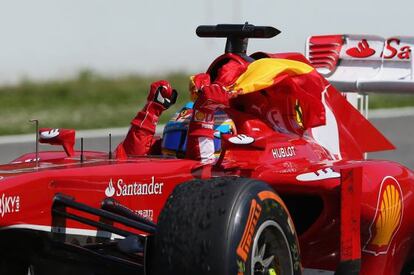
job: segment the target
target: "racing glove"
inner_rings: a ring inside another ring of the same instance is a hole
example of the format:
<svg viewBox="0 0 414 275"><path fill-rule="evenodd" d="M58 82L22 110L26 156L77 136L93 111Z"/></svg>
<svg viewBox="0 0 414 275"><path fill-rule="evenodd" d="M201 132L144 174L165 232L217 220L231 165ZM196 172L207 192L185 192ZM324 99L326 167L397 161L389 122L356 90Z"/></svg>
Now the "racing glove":
<svg viewBox="0 0 414 275"><path fill-rule="evenodd" d="M221 86L217 84L213 84L208 86L204 86L201 90L197 99L194 106L194 109L207 113L214 113L218 109L224 109L229 106L229 102L230 94Z"/></svg>
<svg viewBox="0 0 414 275"><path fill-rule="evenodd" d="M191 100L195 102L197 99L199 94L200 94L203 87L206 86L210 85L211 81L210 79L210 75L205 73L201 73L190 77L190 83L189 88L191 99Z"/></svg>
<svg viewBox="0 0 414 275"><path fill-rule="evenodd" d="M214 84L205 86L199 91L197 100L194 105L193 115L189 126L187 148L186 153L186 157L191 159L200 160L204 162L210 162L214 161L214 113L219 108L224 109L228 107L230 95L223 87L217 84Z"/></svg>
<svg viewBox="0 0 414 275"><path fill-rule="evenodd" d="M153 144L155 141L153 137L155 133L159 117L162 113L176 102L177 96L177 91L172 88L169 82L163 80L152 82L145 107L139 112L131 122L131 126L125 140L117 147L116 152L117 157L124 158L128 155L145 155L149 153Z"/></svg>
<svg viewBox="0 0 414 275"><path fill-rule="evenodd" d="M131 121L131 125L136 126L154 133L156 125L158 121L159 116L167 109L175 103L177 98L177 91L171 88L170 83L164 80L160 80L152 83L150 89L150 91L147 98L147 102L145 106L142 111L138 112L135 118Z"/></svg>
<svg viewBox="0 0 414 275"><path fill-rule="evenodd" d="M148 103L149 102L153 102L157 103L161 105L166 109L167 109L175 103L177 98L177 92L176 90L171 88L171 86L169 82L164 80L158 80L160 81L153 82L151 85L149 94L147 98Z"/></svg>

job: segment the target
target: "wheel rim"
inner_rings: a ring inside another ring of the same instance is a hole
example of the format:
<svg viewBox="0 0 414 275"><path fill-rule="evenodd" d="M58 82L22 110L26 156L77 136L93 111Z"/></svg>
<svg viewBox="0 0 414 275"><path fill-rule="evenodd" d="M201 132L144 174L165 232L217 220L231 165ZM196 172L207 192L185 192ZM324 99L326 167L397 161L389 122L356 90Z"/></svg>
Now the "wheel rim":
<svg viewBox="0 0 414 275"><path fill-rule="evenodd" d="M272 220L268 220L261 224L256 233L253 244L252 251L253 254L251 258L251 275L287 275L293 274L293 265L289 243L285 234L279 224Z"/></svg>

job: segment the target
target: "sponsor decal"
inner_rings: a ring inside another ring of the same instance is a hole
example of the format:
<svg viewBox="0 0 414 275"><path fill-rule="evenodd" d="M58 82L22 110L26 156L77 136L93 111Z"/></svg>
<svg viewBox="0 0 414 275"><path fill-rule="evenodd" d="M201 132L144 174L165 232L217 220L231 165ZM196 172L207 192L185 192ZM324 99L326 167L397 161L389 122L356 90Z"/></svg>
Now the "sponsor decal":
<svg viewBox="0 0 414 275"><path fill-rule="evenodd" d="M399 183L395 178L388 176L382 180L377 201L376 212L373 220L369 228L369 236L368 240L364 246L362 251L373 254L376 256L387 253L392 241L399 229L403 218L403 194Z"/></svg>
<svg viewBox="0 0 414 275"><path fill-rule="evenodd" d="M288 161L286 161L281 164L283 167L280 168L282 169L277 169L277 173L283 174L287 174L296 173L297 171L297 166L294 162Z"/></svg>
<svg viewBox="0 0 414 275"><path fill-rule="evenodd" d="M383 50L379 56L386 60L394 59L405 60L411 60L411 45L401 45L401 40L397 38L390 38L385 41ZM357 45L356 47L349 48L346 52L346 54L352 57L362 59L367 58L372 56L376 53L375 49L371 48L367 40L368 39L362 39Z"/></svg>
<svg viewBox="0 0 414 275"><path fill-rule="evenodd" d="M254 138L243 134L239 134L239 135L231 137L228 139L231 143L239 145L245 145L252 144L255 140Z"/></svg>
<svg viewBox="0 0 414 275"><path fill-rule="evenodd" d="M324 168L326 169L322 169L318 170L315 172L306 173L298 175L296 178L299 181L315 181L329 179L334 178L338 178L341 176L340 173L333 171L333 169L331 168Z"/></svg>
<svg viewBox="0 0 414 275"><path fill-rule="evenodd" d="M362 39L362 41L360 41L356 47L349 48L346 52L349 56L357 58L366 58L371 56L375 54L376 51L374 49L370 48L368 41L366 39Z"/></svg>
<svg viewBox="0 0 414 275"><path fill-rule="evenodd" d="M245 263L239 260L237 260L238 271L237 275L243 275L245 274L246 266L245 268Z"/></svg>
<svg viewBox="0 0 414 275"><path fill-rule="evenodd" d="M212 122L214 118L214 114L207 114L203 112L196 110L194 112L194 120L198 122Z"/></svg>
<svg viewBox="0 0 414 275"><path fill-rule="evenodd" d="M205 113L198 111L196 111L195 114L195 120L198 121L204 121L206 116Z"/></svg>
<svg viewBox="0 0 414 275"><path fill-rule="evenodd" d="M151 177L151 182L147 183L136 183L138 182L131 183L127 183L122 179L118 179L115 185L112 177L109 182L108 186L105 190L105 195L108 197L116 196L117 197L133 196L156 195L162 195L164 183L155 181L155 177Z"/></svg>
<svg viewBox="0 0 414 275"><path fill-rule="evenodd" d="M18 196L9 196L3 193L0 198L0 213L1 217L4 217L4 215L11 213L19 212L20 210L20 197Z"/></svg>
<svg viewBox="0 0 414 275"><path fill-rule="evenodd" d="M289 147L284 147L276 148L272 149L272 152L273 156L275 159L286 158L292 157L296 155L295 148L294 146L287 146Z"/></svg>
<svg viewBox="0 0 414 275"><path fill-rule="evenodd" d="M409 60L411 57L411 47L407 45L400 47L400 40L396 38L389 38L386 42L384 52L380 55L385 59L390 59L397 58L401 60Z"/></svg>
<svg viewBox="0 0 414 275"><path fill-rule="evenodd" d="M254 232L262 210L262 207L257 202L254 198L251 202L251 204L248 219L246 225L244 229L244 232L237 248L237 255L245 262L246 262L252 243Z"/></svg>
<svg viewBox="0 0 414 275"><path fill-rule="evenodd" d="M136 213L142 217L147 219L153 221L154 213L153 209L142 209L140 210L136 210L135 213Z"/></svg>
<svg viewBox="0 0 414 275"><path fill-rule="evenodd" d="M214 125L210 123L202 123L201 126L202 128L207 129L214 129Z"/></svg>
<svg viewBox="0 0 414 275"><path fill-rule="evenodd" d="M109 182L108 186L105 190L105 195L108 197L112 197L115 193L115 187L114 189L112 178L111 178Z"/></svg>
<svg viewBox="0 0 414 275"><path fill-rule="evenodd" d="M51 139L55 137L59 136L60 132L59 133L59 129L53 129L49 131L44 131L40 133L40 138L43 139Z"/></svg>
<svg viewBox="0 0 414 275"><path fill-rule="evenodd" d="M186 119L190 119L192 114L192 109L186 109L182 110L179 114L176 119L178 121L184 121Z"/></svg>

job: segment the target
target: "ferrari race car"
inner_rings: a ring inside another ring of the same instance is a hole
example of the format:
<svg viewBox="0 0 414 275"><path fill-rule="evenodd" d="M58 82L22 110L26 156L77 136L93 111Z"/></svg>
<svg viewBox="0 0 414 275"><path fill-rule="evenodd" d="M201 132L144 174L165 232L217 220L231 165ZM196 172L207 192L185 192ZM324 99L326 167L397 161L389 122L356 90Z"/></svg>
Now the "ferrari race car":
<svg viewBox="0 0 414 275"><path fill-rule="evenodd" d="M229 89L237 92L226 112L235 123L237 134L221 136L221 154L214 164L159 155L151 156L131 156L126 160L114 158L112 152L74 151L75 133L71 130L56 129L40 130L40 138L49 139L51 144L63 145L64 151L45 151L26 154L11 162L0 166L0 274L32 275L67 274L175 274L259 275L302 274L304 268L329 270L341 274L410 274L414 269L414 200L414 176L411 170L397 163L381 160L365 160L365 153L395 148L384 136L335 87L340 87L344 93L384 90L413 91L411 50L405 55L398 53L387 59L396 43L370 37L342 36L316 36L308 40L307 58L299 53L272 54L262 52L246 55L248 38L272 38L280 32L274 28L246 25L199 26L196 33L201 37L227 37L225 53L214 60L207 71L213 81L222 67L230 61L249 65ZM410 47L409 41L400 38L399 47Z"/></svg>

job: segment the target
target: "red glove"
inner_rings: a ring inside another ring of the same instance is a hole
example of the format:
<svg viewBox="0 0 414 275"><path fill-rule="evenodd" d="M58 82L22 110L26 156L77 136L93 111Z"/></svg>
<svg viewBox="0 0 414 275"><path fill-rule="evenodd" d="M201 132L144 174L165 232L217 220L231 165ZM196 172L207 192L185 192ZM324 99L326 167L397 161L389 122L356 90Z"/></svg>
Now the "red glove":
<svg viewBox="0 0 414 275"><path fill-rule="evenodd" d="M204 86L199 93L198 97L194 105L194 108L192 120L189 126L189 136L206 137L213 138L214 130L214 112L219 108L225 109L229 104L229 94L221 85L213 84L208 86Z"/></svg>
<svg viewBox="0 0 414 275"><path fill-rule="evenodd" d="M163 111L167 109L176 102L177 96L177 91L171 87L170 83L168 81L162 80L158 80L160 81L153 82L150 87L150 91L147 98L147 102L150 103L154 102L161 106L156 106L159 107Z"/></svg>
<svg viewBox="0 0 414 275"><path fill-rule="evenodd" d="M136 117L132 120L131 124L141 127L145 129L152 128L147 126L154 124L154 125L158 122L158 118L161 114L161 113L167 109L175 103L177 98L177 91L171 87L170 83L164 80L158 80L160 81L153 82L150 87L150 91L147 98L147 103L141 112L138 113Z"/></svg>
<svg viewBox="0 0 414 275"><path fill-rule="evenodd" d="M229 102L230 94L221 86L217 84L213 84L211 85L203 87L195 103L194 108L196 110L207 113L213 113L219 108L223 109L229 107Z"/></svg>
<svg viewBox="0 0 414 275"><path fill-rule="evenodd" d="M210 79L210 75L205 73L201 73L190 77L190 85L189 89L191 98L194 103L197 99L199 94L204 86L206 86L210 85L211 81Z"/></svg>
<svg viewBox="0 0 414 275"><path fill-rule="evenodd" d="M177 96L176 90L172 89L170 84L164 80L160 80L151 84L150 91L147 98L148 101L143 110L140 111L131 122L131 126L125 139L116 149L116 154L118 158L125 158L129 155L146 155L150 152L155 142L154 135L158 121L158 119L162 112L167 109L176 102Z"/></svg>

